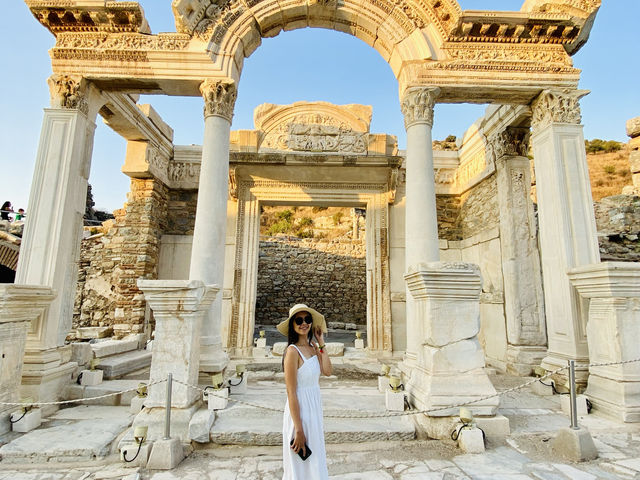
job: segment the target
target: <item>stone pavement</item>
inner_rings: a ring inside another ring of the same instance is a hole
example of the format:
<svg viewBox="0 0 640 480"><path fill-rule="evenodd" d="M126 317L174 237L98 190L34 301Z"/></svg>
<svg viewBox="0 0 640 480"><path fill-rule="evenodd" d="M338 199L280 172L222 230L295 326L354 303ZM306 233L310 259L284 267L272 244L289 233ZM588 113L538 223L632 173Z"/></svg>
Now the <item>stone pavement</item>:
<svg viewBox="0 0 640 480"><path fill-rule="evenodd" d="M568 426L569 421L560 408L560 396L540 397L528 388L502 395L499 413L511 419L511 434L505 439L489 438L485 454L463 454L452 442L423 439L375 441L360 443L328 443L327 450L330 478L334 480L412 480L425 479L528 480L555 480L640 479L640 425L617 423L595 414L579 417L580 424L591 432L600 456L598 460L582 463L570 463L559 458L551 449L551 440L558 429ZM169 472L152 472L124 466L115 454L97 460L68 463L58 463L64 458L54 459L46 464L17 464L0 461L0 480L101 480L114 479L137 480L211 479L220 480L279 480L282 474L281 446L253 446L200 444L179 467ZM491 375L492 380L499 392L528 380L506 375ZM329 380L327 388L342 382L343 389L364 389L372 383L372 379L356 379L352 377L341 381ZM255 382L272 382L256 375Z"/></svg>

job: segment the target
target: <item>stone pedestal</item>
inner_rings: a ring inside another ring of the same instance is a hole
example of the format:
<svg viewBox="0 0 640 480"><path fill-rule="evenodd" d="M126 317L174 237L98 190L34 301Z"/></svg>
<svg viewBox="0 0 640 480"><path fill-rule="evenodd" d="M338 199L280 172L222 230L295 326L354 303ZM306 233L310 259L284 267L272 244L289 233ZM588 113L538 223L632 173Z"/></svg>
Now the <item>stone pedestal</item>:
<svg viewBox="0 0 640 480"><path fill-rule="evenodd" d="M355 339L354 342L354 347L358 350L364 350L364 339L360 338L361 339Z"/></svg>
<svg viewBox="0 0 640 480"><path fill-rule="evenodd" d="M414 302L416 318L411 322L415 329L407 334L420 338L420 348L415 363L405 358L405 386L410 401L417 409L434 409L494 394L495 390L484 370L484 354L477 338L480 325L480 311L479 298L481 287L479 268L474 264L434 262L415 266L405 277ZM500 401L497 397L469 405L474 415L489 416L494 414ZM431 416L439 417L458 415L458 407L435 412Z"/></svg>
<svg viewBox="0 0 640 480"><path fill-rule="evenodd" d="M26 433L40 427L42 420L42 411L38 408L34 408L23 415L21 411L11 414L11 421L16 422L11 424L13 432Z"/></svg>
<svg viewBox="0 0 640 480"><path fill-rule="evenodd" d="M155 337L150 376L150 383L167 379L168 373L172 373L174 379L193 385L197 385L200 348L200 331L201 323L218 291L218 286L205 286L202 282L193 280L176 281L170 280L138 280L138 286L142 291L154 314L156 321ZM189 442L188 428L191 417L198 407L199 391L174 381L171 400L171 434L184 442ZM148 439L153 440L163 437L167 386L165 382L150 386L144 409L136 417L133 425L145 425L149 426Z"/></svg>
<svg viewBox="0 0 640 480"><path fill-rule="evenodd" d="M390 388L389 385L389 378L386 376L378 376L378 388L379 392L383 393Z"/></svg>
<svg viewBox="0 0 640 480"><path fill-rule="evenodd" d="M200 88L205 104L204 114L205 118L204 134L198 191L198 197L189 278L218 286L223 289L224 274L228 187L230 127L236 95L235 84L207 80L201 84ZM203 320L201 341L200 364L200 372L221 372L228 364L228 356L223 350L221 333L222 311L222 294L215 298L209 311Z"/></svg>
<svg viewBox="0 0 640 480"><path fill-rule="evenodd" d="M541 365L546 369L553 370L567 365L567 360L573 359L578 363L587 364L589 357L586 332L587 304L579 297L570 282L567 273L570 269L599 262L600 258L593 206L579 105L579 100L586 92L574 91L544 91L532 104L532 141L535 169L538 204L540 243L548 340L548 352ZM586 384L587 369L576 369L577 383Z"/></svg>
<svg viewBox="0 0 640 480"><path fill-rule="evenodd" d="M208 394L207 398L209 410L221 410L226 408L228 404L229 390L226 388L216 390L208 390Z"/></svg>
<svg viewBox="0 0 640 480"><path fill-rule="evenodd" d="M20 402L20 387L23 370L23 362L28 330L38 317L42 316L55 296L54 290L47 287L10 284L1 284L0 289L0 402ZM10 431L9 414L17 408L0 406L0 435Z"/></svg>
<svg viewBox="0 0 640 480"><path fill-rule="evenodd" d="M401 391L397 392L390 390L385 390L385 405L387 410L392 411L404 411L405 403L405 393Z"/></svg>
<svg viewBox="0 0 640 480"><path fill-rule="evenodd" d="M83 386L93 386L98 385L102 383L104 371L100 370L83 370L81 373L80 384Z"/></svg>
<svg viewBox="0 0 640 480"><path fill-rule="evenodd" d="M266 338L262 338L262 337L260 338L256 338L254 342L256 348L261 348L265 349L266 347Z"/></svg>
<svg viewBox="0 0 640 480"><path fill-rule="evenodd" d="M485 450L483 431L476 427L463 427L459 433L458 442L459 448L465 453L483 453Z"/></svg>
<svg viewBox="0 0 640 480"><path fill-rule="evenodd" d="M248 378L248 372L245 372L241 378L237 376L233 377L228 380L229 384L229 390L230 394L247 394Z"/></svg>
<svg viewBox="0 0 640 480"><path fill-rule="evenodd" d="M618 362L640 358L640 345L637 341L640 337L640 263L622 262L605 262L571 270L569 276L573 285L580 295L589 301L587 332L590 359L590 363L601 363ZM640 361L628 364L605 366L594 366L589 368L589 378L586 394L592 402L594 410L625 422L640 422Z"/></svg>

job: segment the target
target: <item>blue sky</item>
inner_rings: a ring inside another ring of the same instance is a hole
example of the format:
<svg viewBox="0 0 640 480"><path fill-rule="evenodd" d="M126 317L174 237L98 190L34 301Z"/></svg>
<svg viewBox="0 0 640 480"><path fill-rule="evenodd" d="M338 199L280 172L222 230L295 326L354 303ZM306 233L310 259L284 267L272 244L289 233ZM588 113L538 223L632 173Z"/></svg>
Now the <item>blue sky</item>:
<svg viewBox="0 0 640 480"><path fill-rule="evenodd" d="M397 84L389 66L375 50L356 38L339 32L305 28L263 40L262 45L245 61L232 129L253 129L253 108L264 102L286 104L302 100L322 100L339 104L360 103L374 106L371 132L397 134L400 148L405 148L406 138L399 106ZM4 7L6 22L0 32L0 55L6 73L0 77L0 86L4 94L1 101L0 132L3 148L0 157L0 201L11 200L15 208L26 208L43 113L49 102L46 78L52 73L47 50L54 45L54 37L34 19L21 0L9 0ZM583 70L580 87L592 91L581 101L586 138L613 139L626 142L625 121L640 114L640 65L637 59L637 50L640 45L640 0L604 0L588 43L573 57L575 66ZM97 207L111 210L123 207L130 180L120 172L125 153L125 142L98 119L90 179ZM203 135L202 102L201 98L143 96L139 103L150 103L175 130L175 144L201 144ZM485 105L437 105L433 139L442 139L450 134L461 135L468 126L483 113ZM142 4L153 32L175 31L170 0L142 0ZM463 9L519 10L523 0L458 0Z"/></svg>

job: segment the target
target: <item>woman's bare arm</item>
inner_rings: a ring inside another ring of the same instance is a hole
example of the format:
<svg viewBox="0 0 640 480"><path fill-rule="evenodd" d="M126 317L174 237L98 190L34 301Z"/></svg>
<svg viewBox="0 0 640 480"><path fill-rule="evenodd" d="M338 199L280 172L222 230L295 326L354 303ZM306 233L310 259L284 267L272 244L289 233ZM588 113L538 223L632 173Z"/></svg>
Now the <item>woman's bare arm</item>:
<svg viewBox="0 0 640 480"><path fill-rule="evenodd" d="M304 449L306 438L303 429L301 420L297 395L297 375L299 356L294 346L289 346L285 352L284 365L285 381L291 417L294 424L295 433L293 446L293 450L297 453L300 448ZM283 439L283 441L289 441L289 439Z"/></svg>

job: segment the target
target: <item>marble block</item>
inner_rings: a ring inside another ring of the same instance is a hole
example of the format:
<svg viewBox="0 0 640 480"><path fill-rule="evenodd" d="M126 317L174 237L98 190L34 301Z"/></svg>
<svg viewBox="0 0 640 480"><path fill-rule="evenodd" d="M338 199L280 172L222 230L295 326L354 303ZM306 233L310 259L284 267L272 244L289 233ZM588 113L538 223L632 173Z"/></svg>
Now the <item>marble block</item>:
<svg viewBox="0 0 640 480"><path fill-rule="evenodd" d="M355 339L354 343L356 349L360 350L364 349L364 339L360 338L361 339Z"/></svg>
<svg viewBox="0 0 640 480"><path fill-rule="evenodd" d="M264 358L268 356L268 352L266 348L264 347L254 347L252 351L252 357L255 358Z"/></svg>
<svg viewBox="0 0 640 480"><path fill-rule="evenodd" d="M208 408L210 410L221 410L227 408L228 402L229 390L225 388L218 390L213 390L211 389L207 390L208 394L207 396Z"/></svg>
<svg viewBox="0 0 640 480"><path fill-rule="evenodd" d="M584 416L588 414L587 403L587 397L584 395L576 395L577 415L580 416ZM571 412L571 404L570 395L561 395L561 404L562 410L566 415L570 416Z"/></svg>
<svg viewBox="0 0 640 480"><path fill-rule="evenodd" d="M403 391L398 392L394 392L391 390L387 390L385 393L385 405L387 410L392 411L404 411L405 403L405 395Z"/></svg>
<svg viewBox="0 0 640 480"><path fill-rule="evenodd" d="M130 409L130 413L134 414L138 414L142 409L144 407L144 403L147 397L141 397L137 395L131 398Z"/></svg>
<svg viewBox="0 0 640 480"><path fill-rule="evenodd" d="M103 375L103 370L82 370L81 375L80 384L83 386L93 386L102 383Z"/></svg>
<svg viewBox="0 0 640 480"><path fill-rule="evenodd" d="M256 347L259 348L266 348L266 338L256 338L254 342Z"/></svg>
<svg viewBox="0 0 640 480"><path fill-rule="evenodd" d="M169 439L163 439L155 441L147 464L147 468L153 470L172 470L185 458L183 449L180 440L176 438L171 438Z"/></svg>
<svg viewBox="0 0 640 480"><path fill-rule="evenodd" d="M466 453L482 453L485 451L484 438L482 431L476 427L465 427L460 430L458 441L458 445L461 450Z"/></svg>
<svg viewBox="0 0 640 480"><path fill-rule="evenodd" d="M247 392L248 376L248 372L245 372L241 378L234 376L228 380L229 386L229 390L230 394L246 394Z"/></svg>
<svg viewBox="0 0 640 480"><path fill-rule="evenodd" d="M278 356L282 356L284 353L287 347L287 342L277 342L273 344L272 352L273 354Z"/></svg>
<svg viewBox="0 0 640 480"><path fill-rule="evenodd" d="M549 378L545 380L546 385L545 385L539 381L532 384L532 389L535 394L541 396L552 396L554 393L552 384L548 383L553 381Z"/></svg>
<svg viewBox="0 0 640 480"><path fill-rule="evenodd" d="M191 440L200 443L208 443L210 440L210 431L216 417L215 411L208 409L201 409L196 412L189 423L189 436Z"/></svg>
<svg viewBox="0 0 640 480"><path fill-rule="evenodd" d="M383 393L387 390L389 389L389 378L385 376L378 376L378 390Z"/></svg>
<svg viewBox="0 0 640 480"><path fill-rule="evenodd" d="M41 414L41 410L36 407L25 414L24 417L12 424L12 429L14 432L25 433L29 432L37 428L41 425L42 419ZM11 414L11 420L14 421L22 416L22 411Z"/></svg>
<svg viewBox="0 0 640 480"><path fill-rule="evenodd" d="M144 443L140 445L136 443L128 443L120 447L120 460L129 466L146 467L152 447L150 443ZM135 456L139 449L140 449L139 453Z"/></svg>

